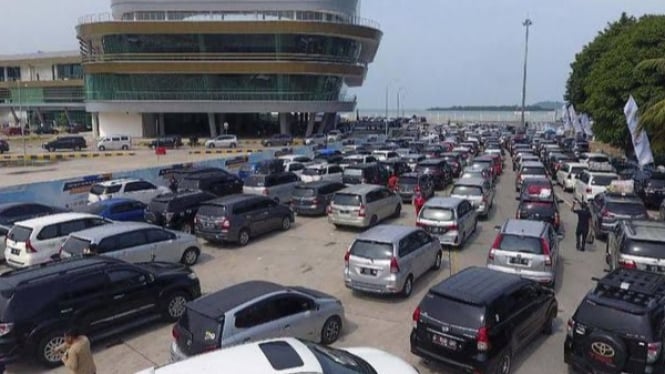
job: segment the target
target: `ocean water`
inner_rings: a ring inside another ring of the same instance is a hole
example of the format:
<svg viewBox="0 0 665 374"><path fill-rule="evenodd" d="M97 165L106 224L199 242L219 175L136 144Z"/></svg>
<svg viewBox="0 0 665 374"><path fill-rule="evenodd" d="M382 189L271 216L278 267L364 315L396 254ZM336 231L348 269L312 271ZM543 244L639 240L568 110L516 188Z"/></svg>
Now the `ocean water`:
<svg viewBox="0 0 665 374"><path fill-rule="evenodd" d="M517 111L433 111L406 109L404 111L400 111L399 115L410 117L414 115L419 118L424 116L431 123L462 122L521 122L521 113ZM554 122L560 118L558 111L536 112L526 112L525 114L525 120L528 122L540 123L547 122ZM385 117L385 110L375 109L359 109L358 112L361 118L366 117ZM397 110L388 110L389 117L398 117ZM347 113L343 115L346 118L355 119L356 113Z"/></svg>

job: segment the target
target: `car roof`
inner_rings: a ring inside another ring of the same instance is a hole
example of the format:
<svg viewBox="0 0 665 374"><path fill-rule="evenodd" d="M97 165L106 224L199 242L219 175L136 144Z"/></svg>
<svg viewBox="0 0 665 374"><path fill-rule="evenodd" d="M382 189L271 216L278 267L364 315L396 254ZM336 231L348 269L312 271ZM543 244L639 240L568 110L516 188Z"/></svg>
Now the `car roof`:
<svg viewBox="0 0 665 374"><path fill-rule="evenodd" d="M35 227L44 225L64 222L76 219L87 218L98 218L102 219L100 216L92 214L85 213L71 212L66 212L64 213L58 213L56 214L43 216L23 221L16 222L15 225L31 227Z"/></svg>
<svg viewBox="0 0 665 374"><path fill-rule="evenodd" d="M262 196L250 194L233 194L229 195L209 201L208 201L203 204L222 205L232 205L236 203L252 199L262 198Z"/></svg>
<svg viewBox="0 0 665 374"><path fill-rule="evenodd" d="M101 182L97 183L97 184L105 187L118 185L137 181L142 181L141 179L125 178L118 178L120 179L115 179Z"/></svg>
<svg viewBox="0 0 665 374"><path fill-rule="evenodd" d="M447 162L443 159L441 158L434 158L430 159L427 159L419 162L419 165L436 165L443 162L443 163Z"/></svg>
<svg viewBox="0 0 665 374"><path fill-rule="evenodd" d="M404 173L399 177L401 178L406 177L421 178L426 176L426 174L414 172L406 172L408 173Z"/></svg>
<svg viewBox="0 0 665 374"><path fill-rule="evenodd" d="M329 181L316 181L312 182L306 183L301 183L296 186L296 188L312 188L316 189L320 188L334 184L340 184L339 182Z"/></svg>
<svg viewBox="0 0 665 374"><path fill-rule="evenodd" d="M138 200L127 198L117 197L119 198L114 198L102 200L100 200L94 203L88 205L98 205L107 207L112 206L116 204L131 202L139 202Z"/></svg>
<svg viewBox="0 0 665 374"><path fill-rule="evenodd" d="M346 188L337 192L337 193L344 194L358 194L362 195L380 188L383 186L368 184L359 184L357 185L353 185Z"/></svg>
<svg viewBox="0 0 665 374"><path fill-rule="evenodd" d="M592 176L614 176L618 178L618 174L613 172L601 171L595 171L585 170Z"/></svg>
<svg viewBox="0 0 665 374"><path fill-rule="evenodd" d="M477 305L488 305L504 295L509 290L514 289L528 281L516 275L493 270L483 267L469 267L457 273L436 285L431 288L430 292L441 296L450 298Z"/></svg>
<svg viewBox="0 0 665 374"><path fill-rule="evenodd" d="M570 165L572 167L581 167L588 168L588 165L584 163L576 162L567 162L563 164L566 165Z"/></svg>
<svg viewBox="0 0 665 374"><path fill-rule="evenodd" d="M628 230L624 230L627 236L632 239L643 240L648 240L659 239L665 241L665 222L661 221L643 220L633 220L629 221L623 221L627 229Z"/></svg>
<svg viewBox="0 0 665 374"><path fill-rule="evenodd" d="M545 228L547 223L541 221L518 219L511 219L513 218L507 220L502 228L501 233L505 234L522 236L531 237L539 237Z"/></svg>
<svg viewBox="0 0 665 374"><path fill-rule="evenodd" d="M260 297L277 292L288 290L287 287L274 283L266 281L247 281L210 293L200 298L194 300L188 303L188 307L193 310L206 316L217 319L222 317L225 313L234 308Z"/></svg>
<svg viewBox="0 0 665 374"><path fill-rule="evenodd" d="M459 178L454 184L454 186L478 186L482 187L488 182L484 179L480 178Z"/></svg>
<svg viewBox="0 0 665 374"><path fill-rule="evenodd" d="M425 206L430 207L430 206L447 208L453 208L457 207L460 203L464 201L465 199L454 197L435 197L430 199L426 202Z"/></svg>
<svg viewBox="0 0 665 374"><path fill-rule="evenodd" d="M140 222L114 222L113 224L103 225L72 233L71 235L82 239L94 240L126 232L134 231L140 229L156 228L161 229L161 227L146 223Z"/></svg>
<svg viewBox="0 0 665 374"><path fill-rule="evenodd" d="M523 162L521 166L524 167L544 167L544 165L539 161L525 161L527 162Z"/></svg>
<svg viewBox="0 0 665 374"><path fill-rule="evenodd" d="M66 272L89 266L97 266L104 267L111 263L120 263L122 264L127 263L121 260L104 256L87 256L85 257L74 257L57 261L53 261L38 265L15 270L0 274L0 289L7 288L14 288L21 283L37 279L43 277L49 277L49 280L52 281L52 275L59 277Z"/></svg>
<svg viewBox="0 0 665 374"><path fill-rule="evenodd" d="M378 225L358 235L356 240L361 240L383 242L389 242L391 243L402 238L411 233L418 230L417 228L411 226L395 225L384 224L382 225Z"/></svg>

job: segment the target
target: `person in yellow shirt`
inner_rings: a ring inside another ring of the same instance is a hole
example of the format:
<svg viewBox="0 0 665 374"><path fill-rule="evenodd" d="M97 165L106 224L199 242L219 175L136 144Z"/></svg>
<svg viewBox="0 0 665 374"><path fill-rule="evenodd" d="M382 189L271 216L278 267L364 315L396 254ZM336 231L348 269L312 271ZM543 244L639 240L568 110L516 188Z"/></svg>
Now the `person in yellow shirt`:
<svg viewBox="0 0 665 374"><path fill-rule="evenodd" d="M59 351L63 352L62 361L71 374L96 374L96 368L92 355L90 342L88 338L80 333L77 329L71 329L64 333L64 337L65 343L58 348Z"/></svg>

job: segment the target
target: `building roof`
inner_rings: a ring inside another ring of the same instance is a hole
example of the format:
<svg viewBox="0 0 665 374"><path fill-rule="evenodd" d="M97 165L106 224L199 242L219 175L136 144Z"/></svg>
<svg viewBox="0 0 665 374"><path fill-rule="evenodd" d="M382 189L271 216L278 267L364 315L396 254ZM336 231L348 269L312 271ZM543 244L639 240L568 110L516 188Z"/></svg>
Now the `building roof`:
<svg viewBox="0 0 665 374"><path fill-rule="evenodd" d="M35 62L41 60L64 60L81 61L81 54L79 50L70 50L68 51L39 51L30 53L7 55L0 55L0 64L13 63L18 64L24 62Z"/></svg>

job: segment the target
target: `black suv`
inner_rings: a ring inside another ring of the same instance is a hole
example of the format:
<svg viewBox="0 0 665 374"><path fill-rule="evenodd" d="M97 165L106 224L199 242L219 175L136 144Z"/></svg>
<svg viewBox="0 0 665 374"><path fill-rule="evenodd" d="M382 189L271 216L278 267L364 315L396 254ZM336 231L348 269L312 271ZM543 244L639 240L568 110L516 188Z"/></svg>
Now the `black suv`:
<svg viewBox="0 0 665 374"><path fill-rule="evenodd" d="M650 173L650 175L645 175L641 178L636 175L634 178L635 184L635 191L643 200L646 206L653 208L659 207L662 202L665 198L665 173L658 173Z"/></svg>
<svg viewBox="0 0 665 374"><path fill-rule="evenodd" d="M10 151L10 147L8 142L2 139L0 139L0 154L3 154L4 152L8 152Z"/></svg>
<svg viewBox="0 0 665 374"><path fill-rule="evenodd" d="M208 172L196 173L184 176L179 182L178 188L181 189L206 191L215 195L221 197L233 194L242 193L243 185L243 181L238 177L225 171L212 171Z"/></svg>
<svg viewBox="0 0 665 374"><path fill-rule="evenodd" d="M46 366L53 367L60 365L61 354L54 349L63 343L63 333L73 326L79 327L94 342L160 319L176 322L184 312L183 304L200 296L200 284L195 274L183 265L155 262L139 264L130 264L123 261L102 256L62 260L0 274L0 315L2 319L0 333L0 362L5 363L14 361L25 355L33 355Z"/></svg>
<svg viewBox="0 0 665 374"><path fill-rule="evenodd" d="M144 215L146 222L162 226L192 234L194 233L194 219L201 204L205 202L213 200L216 196L208 192L193 190L186 190L173 194L168 194L156 197L147 205Z"/></svg>
<svg viewBox="0 0 665 374"><path fill-rule="evenodd" d="M567 335L564 346L564 360L571 367L585 373L665 373L665 357L663 350L665 315L665 278L661 275L632 269L618 269L597 280L597 286L587 294L568 323L567 328Z"/></svg>
<svg viewBox="0 0 665 374"><path fill-rule="evenodd" d="M642 200L636 195L632 194L604 192L596 195L590 202L589 206L592 217L592 232L595 238L605 238L609 232L613 231L620 220L648 219L648 212Z"/></svg>
<svg viewBox="0 0 665 374"><path fill-rule="evenodd" d="M334 194L347 187L343 183L328 181L316 181L318 182L304 183L296 186L292 196L291 207L295 213L303 215L325 215L327 207L330 203Z"/></svg>
<svg viewBox="0 0 665 374"><path fill-rule="evenodd" d="M650 220L622 220L617 225L612 232L609 233L606 248L606 262L611 270L620 267L630 269L637 269L656 273L665 274L665 266L663 262L665 259L665 222Z"/></svg>
<svg viewBox="0 0 665 374"><path fill-rule="evenodd" d="M452 183L453 177L451 168L445 160L441 159L431 159L419 162L413 172L427 174L432 176L435 185L435 189L442 190Z"/></svg>
<svg viewBox="0 0 665 374"><path fill-rule="evenodd" d="M80 151L84 148L88 148L85 139L81 136L63 136L43 144L42 148L50 152L62 149L70 149L76 151Z"/></svg>
<svg viewBox="0 0 665 374"><path fill-rule="evenodd" d="M428 359L434 359L449 367L467 372L482 373L510 373L514 356L532 340L542 333L550 335L553 331L553 322L557 315L558 305L553 291L534 282L515 275L478 267L470 267L452 276L431 288L413 313L413 328L410 336L411 352L416 355Z"/></svg>

